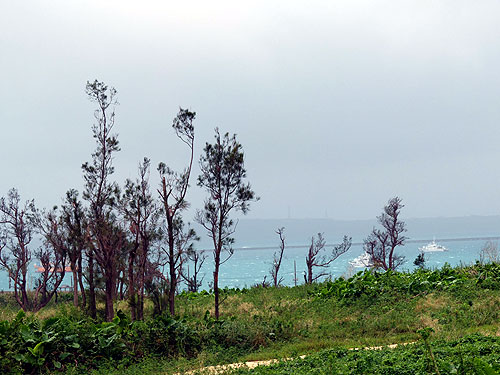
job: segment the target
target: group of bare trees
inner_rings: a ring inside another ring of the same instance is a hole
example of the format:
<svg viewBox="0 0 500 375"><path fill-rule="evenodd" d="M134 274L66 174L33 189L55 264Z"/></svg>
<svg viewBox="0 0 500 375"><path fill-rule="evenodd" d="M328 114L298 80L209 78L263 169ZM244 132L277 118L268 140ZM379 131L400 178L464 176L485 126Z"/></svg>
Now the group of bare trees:
<svg viewBox="0 0 500 375"><path fill-rule="evenodd" d="M405 257L396 252L396 247L404 245L407 238L403 233L406 232L406 225L401 219L400 214L401 210L404 206L400 197L393 197L384 207L384 211L377 219L383 229L374 228L368 237L364 240L363 245L365 252L368 256L368 260L365 266L372 269L391 270L395 270L404 263ZM313 236L305 258L306 270L303 275L305 284L311 284L324 277L330 274L325 269L338 258L349 250L352 244L352 238L347 236L343 236L343 240L340 244L333 246L331 254L325 254L326 245L326 241L322 233L318 233L317 236ZM275 287L280 285L284 278L278 276L284 256L285 244L284 227L280 227L276 232L279 237L279 250L274 253L270 271L272 282ZM267 284L264 279L263 285Z"/></svg>
<svg viewBox="0 0 500 375"><path fill-rule="evenodd" d="M188 147L187 165L182 172L175 171L162 162L157 166L161 183L154 194L149 182L151 161L145 157L138 167L138 178L126 180L122 189L112 178L114 171L113 163L116 153L120 151L118 138L114 130L115 120L116 90L97 80L86 84L86 95L97 107L94 114L95 120L92 130L96 146L90 161L82 165L84 188L81 201L78 191L69 189L61 206L48 211L36 209L33 201L22 202L17 190L11 189L6 197L0 198L0 267L6 270L13 286L15 299L24 310L38 310L46 305L56 293L68 271L73 275L73 303L86 309L91 317L97 317L97 295L103 296L105 317L108 321L114 318L114 303L117 298L128 298L132 320L143 319L146 289L158 291L160 285L167 290L168 312L175 315L175 299L180 283L184 281L189 291L197 291L203 279L199 273L207 256L194 250L193 243L199 239L189 223L185 224L182 214L189 206L187 198L194 159L195 132L193 123L197 113L181 108L172 125L178 139ZM213 285L215 300L215 317L219 319L219 269L232 255L236 222L231 218L234 212L248 213L250 202L258 200L246 178L243 148L234 135L222 134L215 128L215 143L206 143L199 162L201 172L196 183L208 193L203 208L197 211L196 219L212 241L214 266ZM405 259L394 251L405 242L405 224L400 220L401 198L392 198L378 219L383 229L374 229L364 242L365 251L370 257L371 266L387 270L397 268ZM351 247L351 238L344 236L342 243L333 247L331 254L325 254L326 241L320 232L317 237L313 236L306 257L305 282L309 284L328 274L323 270ZM284 227L277 230L280 241L279 251L274 254L271 272L273 286L278 287L283 279L279 274L285 251ZM29 266L34 259L39 260L38 275L34 285L29 285ZM41 237L42 245L34 251L32 242L36 235ZM156 306L158 311L163 311L163 306Z"/></svg>
<svg viewBox="0 0 500 375"><path fill-rule="evenodd" d="M325 254L326 242L322 233L318 233L317 238L313 236L305 258L306 266L306 270L304 273L304 283L310 284L325 276L330 274L324 270L339 257L350 249L352 242L352 238L344 235L342 243L334 246L330 254ZM283 277L278 276L284 256L285 246L285 237L284 232L285 228L281 226L276 232L279 237L279 249L274 253L270 271L273 286L277 287L281 285ZM319 268L319 273L315 270Z"/></svg>
<svg viewBox="0 0 500 375"><path fill-rule="evenodd" d="M195 132L193 123L197 113L181 108L172 125L178 139L185 143L189 152L186 168L181 172L174 171L163 162L158 165L160 184L153 194L149 181L151 161L146 157L139 166L136 180L127 179L122 189L112 178L114 171L113 160L120 150L118 138L114 130L115 120L116 90L97 80L86 84L86 95L96 106L92 131L96 146L90 161L82 165L84 188L81 199L77 190L69 189L61 206L48 211L36 209L33 201L22 202L16 189L10 190L7 196L0 199L0 268L7 271L17 303L25 310L38 310L47 304L56 293L68 271L73 275L73 303L87 310L90 316L96 318L99 295L104 303L104 318L109 321L114 317L113 305L117 298L128 298L132 320L143 319L146 289L157 291L165 286L168 294L168 313L175 315L175 297L181 281L185 281L189 290L197 291L203 279L199 272L207 256L194 250L193 242L199 239L189 223L185 224L182 215L189 205L186 198L189 187L194 157ZM218 276L222 253L232 254L234 223L230 216L233 211L247 212L250 202L257 199L246 179L242 146L227 133L222 137L216 128L215 144L207 143L200 160L201 173L197 183L209 193L203 208L197 212L197 219L214 243L214 280L216 317L219 317ZM30 268L36 258L40 264L34 285L29 284ZM42 239L40 248L35 250L33 244L36 236ZM190 273L188 262L193 266Z"/></svg>

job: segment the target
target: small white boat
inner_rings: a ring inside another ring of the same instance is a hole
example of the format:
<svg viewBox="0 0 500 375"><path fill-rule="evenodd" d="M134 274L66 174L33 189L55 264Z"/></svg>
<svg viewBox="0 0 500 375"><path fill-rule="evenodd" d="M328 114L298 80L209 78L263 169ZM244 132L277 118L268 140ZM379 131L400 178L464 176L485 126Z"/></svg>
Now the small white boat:
<svg viewBox="0 0 500 375"><path fill-rule="evenodd" d="M419 248L420 251L423 252L441 252L449 250L445 247L436 243L434 239L433 241L426 245Z"/></svg>
<svg viewBox="0 0 500 375"><path fill-rule="evenodd" d="M371 263L371 258L369 254L365 252L359 256L350 261L349 262L350 265L355 268L363 268L370 267Z"/></svg>

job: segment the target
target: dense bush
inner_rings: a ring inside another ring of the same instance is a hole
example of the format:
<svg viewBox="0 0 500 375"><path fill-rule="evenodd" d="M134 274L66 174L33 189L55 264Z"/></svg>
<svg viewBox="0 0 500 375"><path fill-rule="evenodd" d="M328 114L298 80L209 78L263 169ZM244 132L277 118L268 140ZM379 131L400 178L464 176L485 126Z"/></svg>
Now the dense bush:
<svg viewBox="0 0 500 375"><path fill-rule="evenodd" d="M478 263L470 267L459 267L453 268L447 265L440 269L433 270L419 269L412 272L397 272L393 271L379 272L372 270L361 271L348 279L340 278L320 284L312 293L321 298L330 298L335 297L341 300L351 301L363 297L375 298L380 296L401 295L411 296L443 290L459 290L467 286L491 289L500 289L500 265L495 263L483 265Z"/></svg>
<svg viewBox="0 0 500 375"><path fill-rule="evenodd" d="M12 322L4 321L0 322L0 372L5 373L16 373L31 374L46 370L63 369L68 365L92 367L102 360L125 360L129 358L138 359L146 355L172 356L177 354L192 355L201 347L197 332L183 322L169 317L161 316L147 322L131 322L120 310L112 322L96 323L89 319L78 320L65 316L53 317L42 321L27 317L21 310Z"/></svg>
<svg viewBox="0 0 500 375"><path fill-rule="evenodd" d="M248 320L238 319L233 317L223 320L216 320L210 316L207 311L204 318L204 328L201 332L202 338L205 346L210 347L223 349L236 348L243 351L253 350L266 345L273 341L282 341L290 338L292 333L292 324L277 317L270 319L264 318L257 315Z"/></svg>
<svg viewBox="0 0 500 375"><path fill-rule="evenodd" d="M284 340L290 336L291 324L283 322L278 318L267 320L255 316L252 322L233 318L218 321L206 314L205 319L188 321L163 315L144 321L131 322L120 310L112 322L97 323L90 319L78 314L74 316L71 311L64 311L57 316L43 320L33 318L20 311L14 320L0 322L0 373L31 374L47 371L65 370L68 366L88 368L96 367L105 361L118 361L123 365L151 356L172 357L179 356L192 357L202 349L217 351L232 350L240 353L258 348L276 340Z"/></svg>

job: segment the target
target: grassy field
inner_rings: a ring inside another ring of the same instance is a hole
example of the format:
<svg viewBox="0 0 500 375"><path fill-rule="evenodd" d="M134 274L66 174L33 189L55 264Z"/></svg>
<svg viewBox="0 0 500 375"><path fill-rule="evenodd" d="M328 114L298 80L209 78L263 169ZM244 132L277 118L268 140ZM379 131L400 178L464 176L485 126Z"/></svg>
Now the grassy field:
<svg viewBox="0 0 500 375"><path fill-rule="evenodd" d="M123 318L123 331L116 330L127 347L138 345L139 350L121 355L118 351L78 367L71 363L61 366L66 373L129 374L181 373L188 370L216 364L277 358L295 358L303 354L315 354L307 360L299 361L297 373L308 373L304 363L316 363L315 373L333 373L329 369L333 362L324 359L336 357L337 368L352 369L361 360L367 363L395 363L391 356L420 356L420 368L427 368L431 372L420 329L427 328L434 330L429 339L437 349L439 363L444 363L439 353L457 347L457 343L465 337L476 337L462 349L471 353L471 348L487 345L481 340L494 339L500 335L500 266L494 264L489 268L479 265L474 267L415 272L411 274L379 274L367 273L359 274L350 279L296 287L237 289L227 290L222 294L221 321L213 320L213 295L206 293L183 293L177 297L178 318L173 322L132 324ZM154 342L157 333L144 333L143 338L134 338L136 330L149 331L152 326L175 337L187 337L173 345L167 357L158 344L155 350L140 341L150 337ZM81 313L65 303L58 305L54 304L31 317L26 318L36 321L58 316L83 318ZM374 346L418 341L415 347L375 352L364 359L345 348ZM5 302L0 312L1 319L12 321L18 310ZM256 373L275 374L290 373L289 362L269 368ZM455 369L460 360L469 363L474 359L467 357L454 359ZM495 352L484 358L495 365L497 358ZM122 301L116 305L127 315L127 304ZM146 312L152 315L152 307L148 303ZM51 366L46 366L45 371L57 371ZM492 347L499 347L495 341L488 344ZM108 328L98 326L96 333ZM375 372L367 367L363 371Z"/></svg>

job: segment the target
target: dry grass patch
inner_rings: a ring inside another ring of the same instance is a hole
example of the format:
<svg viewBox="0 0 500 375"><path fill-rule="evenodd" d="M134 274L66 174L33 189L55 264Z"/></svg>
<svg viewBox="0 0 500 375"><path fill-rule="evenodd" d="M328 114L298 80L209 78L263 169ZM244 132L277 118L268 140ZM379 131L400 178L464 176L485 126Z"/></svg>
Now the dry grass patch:
<svg viewBox="0 0 500 375"><path fill-rule="evenodd" d="M441 330L441 325L440 327L438 319L434 319L428 315L423 315L421 316L420 317L420 323L423 328L431 328L438 332Z"/></svg>
<svg viewBox="0 0 500 375"><path fill-rule="evenodd" d="M228 296L221 305L221 309L226 315L241 316L241 315L248 316L265 316L269 317L277 314L274 310L269 308L263 304L258 306L251 302L242 301L241 296Z"/></svg>
<svg viewBox="0 0 500 375"><path fill-rule="evenodd" d="M437 296L432 294L428 295L417 302L415 309L416 313L422 313L439 311L440 310L447 306L449 306L453 303L449 297L441 296Z"/></svg>

